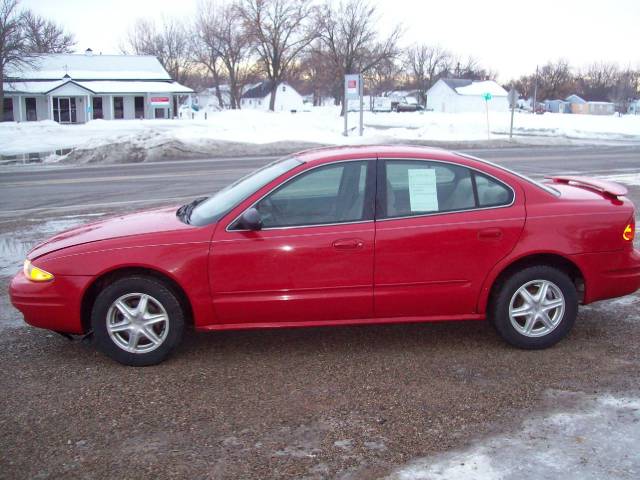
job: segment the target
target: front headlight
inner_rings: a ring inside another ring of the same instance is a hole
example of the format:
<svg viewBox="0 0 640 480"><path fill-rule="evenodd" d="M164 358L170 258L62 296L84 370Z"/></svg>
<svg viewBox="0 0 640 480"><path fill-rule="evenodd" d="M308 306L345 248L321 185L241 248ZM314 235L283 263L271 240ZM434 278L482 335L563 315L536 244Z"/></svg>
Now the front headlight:
<svg viewBox="0 0 640 480"><path fill-rule="evenodd" d="M50 273L35 266L27 259L24 263L23 270L25 277L30 280L36 282L44 282L53 280L54 276Z"/></svg>

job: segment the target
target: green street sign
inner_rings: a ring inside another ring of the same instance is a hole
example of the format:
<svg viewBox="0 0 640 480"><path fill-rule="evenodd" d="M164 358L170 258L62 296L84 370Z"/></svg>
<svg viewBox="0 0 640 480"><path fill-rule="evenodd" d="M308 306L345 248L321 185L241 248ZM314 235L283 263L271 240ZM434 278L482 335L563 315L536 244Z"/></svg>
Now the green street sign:
<svg viewBox="0 0 640 480"><path fill-rule="evenodd" d="M483 96L483 98L487 101L491 100L492 98L492 94L490 93L484 93Z"/></svg>

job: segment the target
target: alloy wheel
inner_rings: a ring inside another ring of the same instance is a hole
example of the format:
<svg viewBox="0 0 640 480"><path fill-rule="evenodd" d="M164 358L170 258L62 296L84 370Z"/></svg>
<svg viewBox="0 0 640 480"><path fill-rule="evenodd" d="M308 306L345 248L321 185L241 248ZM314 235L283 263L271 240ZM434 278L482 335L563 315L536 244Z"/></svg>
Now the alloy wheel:
<svg viewBox="0 0 640 480"><path fill-rule="evenodd" d="M142 293L130 293L117 298L111 305L107 312L106 323L108 333L113 342L120 348L128 352L139 354L151 352L159 347L166 340L169 330L169 317L163 305L156 299L150 295Z"/></svg>
<svg viewBox="0 0 640 480"><path fill-rule="evenodd" d="M511 324L517 332L527 337L541 337L547 335L555 329L561 322L565 311L565 299L559 287L551 281L539 279L528 282L520 287L512 296L509 306L509 316Z"/></svg>

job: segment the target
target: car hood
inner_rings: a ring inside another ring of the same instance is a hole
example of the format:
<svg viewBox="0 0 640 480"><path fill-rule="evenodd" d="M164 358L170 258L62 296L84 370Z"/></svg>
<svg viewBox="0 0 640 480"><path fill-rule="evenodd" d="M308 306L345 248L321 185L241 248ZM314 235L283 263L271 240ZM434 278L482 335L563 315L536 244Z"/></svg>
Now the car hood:
<svg viewBox="0 0 640 480"><path fill-rule="evenodd" d="M35 246L27 255L30 260L52 252L74 246L107 240L143 235L192 229L197 228L181 222L176 215L177 206L139 212L111 218L91 223L65 231Z"/></svg>

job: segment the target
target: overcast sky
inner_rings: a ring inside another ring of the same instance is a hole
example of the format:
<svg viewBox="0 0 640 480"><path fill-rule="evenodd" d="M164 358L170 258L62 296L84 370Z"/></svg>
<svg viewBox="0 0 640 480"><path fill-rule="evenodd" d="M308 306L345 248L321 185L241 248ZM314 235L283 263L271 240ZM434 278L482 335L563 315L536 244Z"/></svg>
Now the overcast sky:
<svg viewBox="0 0 640 480"><path fill-rule="evenodd" d="M640 0L534 0L530 1L506 0L371 0L379 8L381 32L388 31L395 23L401 23L405 31L403 43L423 42L440 45L461 55L474 55L485 67L498 71L501 81L533 71L536 65L563 57L569 60L572 65L579 66L602 60L618 62L622 66L640 67ZM187 19L193 18L199 0L21 0L21 5L57 21L76 35L79 52L91 47L95 52L116 53L131 24L139 17L153 17L159 19L162 15Z"/></svg>

